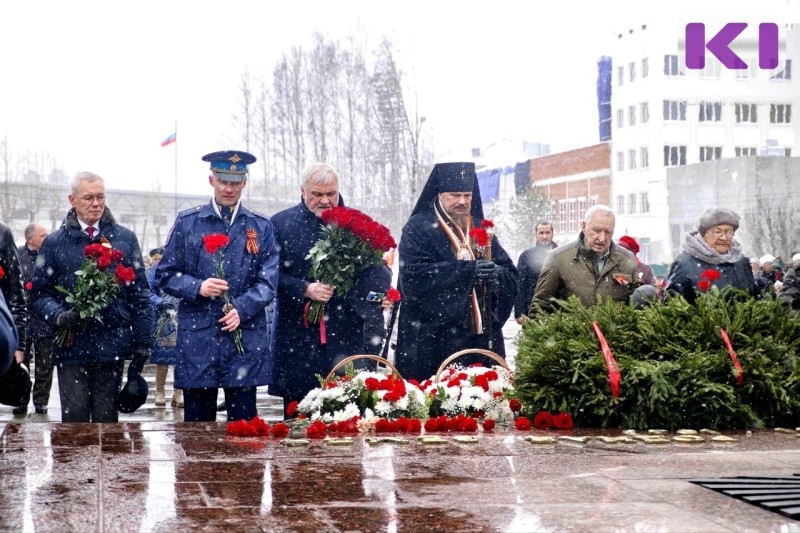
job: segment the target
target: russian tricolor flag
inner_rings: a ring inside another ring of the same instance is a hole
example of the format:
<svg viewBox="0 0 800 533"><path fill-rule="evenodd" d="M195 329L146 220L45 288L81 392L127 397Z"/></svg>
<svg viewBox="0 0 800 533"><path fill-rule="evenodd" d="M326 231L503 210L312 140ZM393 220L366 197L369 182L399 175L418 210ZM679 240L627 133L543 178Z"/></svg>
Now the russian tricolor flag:
<svg viewBox="0 0 800 533"><path fill-rule="evenodd" d="M176 133L173 133L170 135L165 139L161 142L161 147L164 147L176 142Z"/></svg>

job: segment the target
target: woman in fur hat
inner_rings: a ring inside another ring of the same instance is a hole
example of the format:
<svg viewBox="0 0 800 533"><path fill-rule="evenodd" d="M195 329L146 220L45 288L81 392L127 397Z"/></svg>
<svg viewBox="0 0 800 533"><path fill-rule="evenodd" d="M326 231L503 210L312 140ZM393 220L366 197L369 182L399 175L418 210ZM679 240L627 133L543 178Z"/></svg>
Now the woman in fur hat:
<svg viewBox="0 0 800 533"><path fill-rule="evenodd" d="M709 208L701 215L697 231L688 232L682 251L671 266L667 281L667 292L672 295L683 295L689 303L694 303L698 294L708 291L712 285L720 289L731 287L742 290L754 297L758 296L749 259L743 255L741 244L734 237L739 225L740 217L732 210L721 208Z"/></svg>

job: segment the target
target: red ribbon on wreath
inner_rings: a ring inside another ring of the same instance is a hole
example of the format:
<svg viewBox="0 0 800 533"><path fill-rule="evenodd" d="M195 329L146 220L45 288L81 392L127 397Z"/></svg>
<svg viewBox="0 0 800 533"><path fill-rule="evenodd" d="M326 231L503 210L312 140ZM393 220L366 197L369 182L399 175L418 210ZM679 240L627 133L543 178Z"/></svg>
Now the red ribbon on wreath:
<svg viewBox="0 0 800 533"><path fill-rule="evenodd" d="M319 322L320 328L320 343L324 345L327 344L326 326L325 321L324 313ZM308 317L312 301L310 299L305 305L303 318L305 327L309 329L310 325Z"/></svg>
<svg viewBox="0 0 800 533"><path fill-rule="evenodd" d="M735 369L737 377L737 383L740 387L744 385L744 378L743 369L741 365L733 348L728 335L726 331L722 328L720 328L720 333L723 340L725 344L731 360Z"/></svg>
<svg viewBox="0 0 800 533"><path fill-rule="evenodd" d="M592 325L600 343L608 371L610 388L613 397L618 399L620 392L620 371L606 340L596 321L592 321Z"/></svg>

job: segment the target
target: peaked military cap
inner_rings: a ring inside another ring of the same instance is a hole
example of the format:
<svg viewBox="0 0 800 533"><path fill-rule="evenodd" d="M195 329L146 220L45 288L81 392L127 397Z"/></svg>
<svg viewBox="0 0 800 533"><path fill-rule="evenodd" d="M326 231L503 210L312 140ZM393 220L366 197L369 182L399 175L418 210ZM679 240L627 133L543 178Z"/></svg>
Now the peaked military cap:
<svg viewBox="0 0 800 533"><path fill-rule="evenodd" d="M231 150L214 152L203 156L202 160L211 163L210 167L215 176L226 181L242 181L247 178L248 165L256 162L257 158L251 154L243 151Z"/></svg>

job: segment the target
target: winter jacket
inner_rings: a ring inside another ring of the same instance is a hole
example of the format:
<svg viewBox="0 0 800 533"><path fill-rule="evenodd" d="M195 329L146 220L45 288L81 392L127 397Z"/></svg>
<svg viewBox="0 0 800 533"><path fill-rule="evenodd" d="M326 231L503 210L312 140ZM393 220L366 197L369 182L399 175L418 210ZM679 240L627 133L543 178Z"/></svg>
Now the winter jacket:
<svg viewBox="0 0 800 533"><path fill-rule="evenodd" d="M303 295L311 281L308 276L311 264L306 257L314 244L323 236L321 220L301 201L298 205L282 211L271 217L276 229L281 255L276 342L275 382L270 388L270 393L292 400L300 400L311 390L319 385L316 374L324 376L344 357L365 353L364 341L365 329L375 325L382 326L383 316L379 302L366 301L369 291L385 293L391 285L391 273L386 266L371 266L358 274L353 285L346 295L335 294L325 306L326 344L321 343L319 324L306 324L304 319L305 307L310 300ZM380 343L372 346L371 353L378 353ZM345 205L340 197L340 206Z"/></svg>
<svg viewBox="0 0 800 533"><path fill-rule="evenodd" d="M19 258L16 245L11 230L5 225L0 222L0 268L2 272L0 276L0 289L5 297L6 303L13 316L18 335L18 350L25 351L27 339L28 312Z"/></svg>
<svg viewBox="0 0 800 533"><path fill-rule="evenodd" d="M163 293L155 283L155 266L146 271L146 277L150 287L150 300L154 310L153 343L149 363L163 365L174 365L176 361L177 327L177 318L178 300L172 296Z"/></svg>
<svg viewBox="0 0 800 533"><path fill-rule="evenodd" d="M81 325L74 333L74 341L69 345L54 344L53 364L80 365L131 358L134 347L151 347L152 309L149 299L149 286L146 279L140 247L136 235L116 222L110 210L106 208L99 222L99 231L91 240L86 232L82 230L74 209L68 212L60 228L48 235L41 248L35 271L32 294L34 311L54 328L54 333L59 334L55 324L58 315L72 308L65 300L66 295L56 287L72 291L77 278L76 274L86 259L84 249L91 242L99 242L103 238L123 254L122 265L135 269L136 281L119 286L117 293L108 305L100 311L96 317L83 320Z"/></svg>
<svg viewBox="0 0 800 533"><path fill-rule="evenodd" d="M666 284L666 292L671 295L681 295L689 302L693 304L696 300L698 293L703 291L698 286L705 271L710 270L718 272L719 276L714 275L717 279L710 280L710 285L722 289L728 286L743 290L754 297L759 297L759 292L755 284L749 259L741 253L741 244L734 240L730 251L726 255L721 255L706 245L697 231L687 234L684 249L671 265Z"/></svg>
<svg viewBox="0 0 800 533"><path fill-rule="evenodd" d="M517 266L519 277L519 288L515 302L514 315L517 318L523 315L527 315L543 264L548 252L558 247L554 242L547 245L542 245L538 244L526 250L520 255Z"/></svg>
<svg viewBox="0 0 800 533"><path fill-rule="evenodd" d="M266 216L247 209L241 203L229 228L209 202L179 214L167 240L163 257L155 268L156 283L161 290L179 300L178 316L177 359L175 370L175 388L229 388L252 387L270 384L272 380L273 352L270 345L269 330L270 326L265 309L274 299L277 291L279 257L272 223ZM223 273L229 287L227 294L239 314L241 337L244 353L238 351L231 332L223 331L219 320L223 315L224 298L210 298L199 295L201 285L207 278L218 278L215 262L223 256ZM204 248L203 237L213 234L227 234L230 242L213 256Z"/></svg>
<svg viewBox="0 0 800 533"><path fill-rule="evenodd" d="M29 339L53 336L53 328L48 322L35 314L31 294L33 286L33 281L36 265L36 261L39 255L39 251L30 249L26 244L18 248L18 252L22 274L22 279L27 297L28 325L28 335Z"/></svg>
<svg viewBox="0 0 800 533"><path fill-rule="evenodd" d="M554 300L564 300L575 294L584 306L590 307L605 299L627 302L633 290L638 286L637 265L633 254L612 242L602 270L598 270L596 254L584 245L584 233L580 233L578 240L561 246L549 253L544 263L534 295L530 314L535 314L538 308L552 311ZM614 278L621 273L623 281Z"/></svg>

